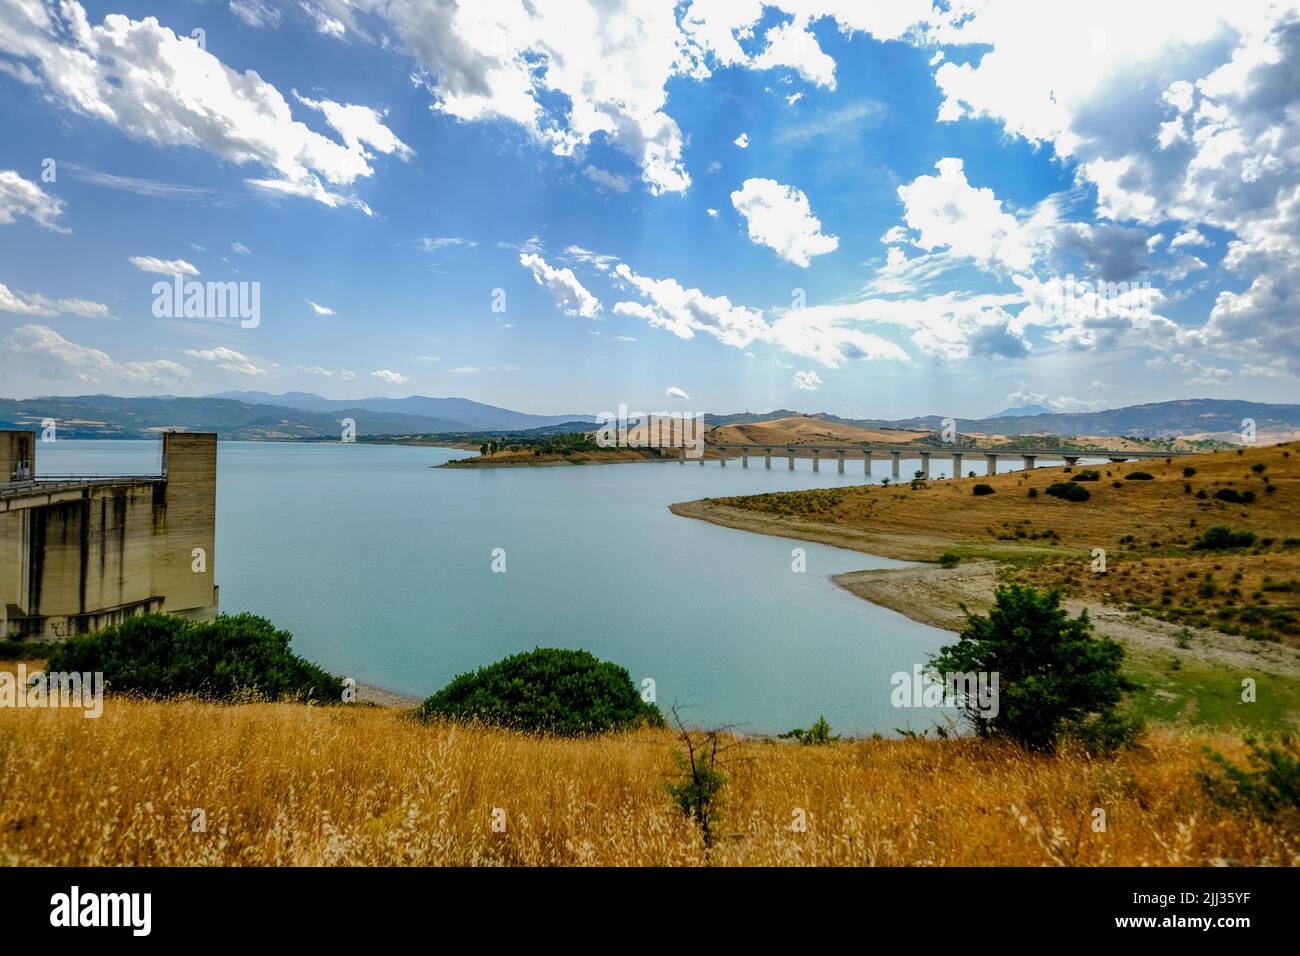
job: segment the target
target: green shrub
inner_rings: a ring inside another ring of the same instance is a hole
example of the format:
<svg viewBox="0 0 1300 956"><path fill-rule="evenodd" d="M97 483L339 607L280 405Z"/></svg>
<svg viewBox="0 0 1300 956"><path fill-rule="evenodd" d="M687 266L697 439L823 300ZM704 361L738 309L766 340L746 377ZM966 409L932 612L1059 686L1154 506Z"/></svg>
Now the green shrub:
<svg viewBox="0 0 1300 956"><path fill-rule="evenodd" d="M1237 504L1249 504L1253 502L1256 496L1254 492L1249 490L1243 493L1238 492L1230 488L1224 488L1216 492L1214 498L1230 503Z"/></svg>
<svg viewBox="0 0 1300 956"><path fill-rule="evenodd" d="M973 495L978 496L983 496L993 494L995 493L995 489L991 486L985 483L978 483L973 486L972 491Z"/></svg>
<svg viewBox="0 0 1300 956"><path fill-rule="evenodd" d="M951 568L956 566L960 563L961 557L955 553L950 551L946 551L939 557L938 562L942 568Z"/></svg>
<svg viewBox="0 0 1300 956"><path fill-rule="evenodd" d="M1217 752L1208 751L1214 767L1197 775L1209 798L1230 809L1268 819L1300 811L1300 748L1294 735L1284 732L1279 734L1267 734L1261 739L1253 737L1244 738L1248 749L1245 767L1239 766Z"/></svg>
<svg viewBox="0 0 1300 956"><path fill-rule="evenodd" d="M1090 469L1083 469L1073 476L1073 481L1099 481L1101 477L1099 471Z"/></svg>
<svg viewBox="0 0 1300 956"><path fill-rule="evenodd" d="M1183 475L1185 478L1189 478L1193 476L1197 473L1197 469L1194 467L1188 466L1183 468Z"/></svg>
<svg viewBox="0 0 1300 956"><path fill-rule="evenodd" d="M1154 476L1147 472L1141 471L1133 471L1125 476L1125 480L1143 480L1141 481L1153 480Z"/></svg>
<svg viewBox="0 0 1300 956"><path fill-rule="evenodd" d="M804 746L827 745L839 740L840 738L831 734L831 727L823 715L807 730L799 728L777 735L781 739L794 739Z"/></svg>
<svg viewBox="0 0 1300 956"><path fill-rule="evenodd" d="M1047 495L1075 502L1089 501L1090 493L1087 489L1073 481L1069 482L1057 482L1050 485L1044 490Z"/></svg>
<svg viewBox="0 0 1300 956"><path fill-rule="evenodd" d="M161 696L191 694L224 701L249 693L273 699L292 698L330 702L342 700L343 681L291 651L291 634L275 628L267 619L249 614L221 615L210 621L192 621L169 615L151 614L129 618L92 635L75 637L58 646L46 665L50 671L103 672L109 690Z"/></svg>
<svg viewBox="0 0 1300 956"><path fill-rule="evenodd" d="M60 645L52 642L29 641L16 638L8 638L0 641L0 660L28 660L46 658Z"/></svg>
<svg viewBox="0 0 1300 956"><path fill-rule="evenodd" d="M1034 498L1038 497L1038 489L1031 487L1026 494L1030 498Z"/></svg>
<svg viewBox="0 0 1300 956"><path fill-rule="evenodd" d="M1251 531L1236 531L1226 526L1213 526L1205 531L1200 538L1191 545L1193 550L1220 550L1250 547L1254 545L1257 536Z"/></svg>
<svg viewBox="0 0 1300 956"><path fill-rule="evenodd" d="M664 726L663 716L654 704L644 702L626 669L614 663L601 661L587 651L536 647L533 651L516 654L467 674L456 676L448 685L425 700L416 713L424 720L437 716L458 720L475 720L522 731L574 736L634 728L639 725Z"/></svg>
<svg viewBox="0 0 1300 956"><path fill-rule="evenodd" d="M1062 739L1076 739L1092 752L1103 753L1135 739L1141 727L1117 711L1125 693L1136 688L1120 671L1125 651L1111 639L1094 636L1086 610L1073 620L1061 606L1059 591L1041 592L1029 586L998 587L994 605L986 616L968 614L957 644L944 646L929 666L940 673L995 673L999 675L997 715L981 712L978 701L966 701L963 706L979 737L1006 737L1031 750L1053 751Z"/></svg>

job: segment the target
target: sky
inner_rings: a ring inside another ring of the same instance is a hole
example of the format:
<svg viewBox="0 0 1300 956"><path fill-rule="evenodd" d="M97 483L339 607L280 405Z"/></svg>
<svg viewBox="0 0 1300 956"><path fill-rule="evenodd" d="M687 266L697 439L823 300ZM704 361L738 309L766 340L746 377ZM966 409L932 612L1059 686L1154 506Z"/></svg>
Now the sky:
<svg viewBox="0 0 1300 956"><path fill-rule="evenodd" d="M229 390L308 391L331 397L455 395L535 413L560 414L630 408L717 413L787 408L877 419L930 414L973 418L1028 403L1068 412L1200 396L1294 403L1300 393L1300 13L1293 4L1166 2L990 2L763 0L154 0L3 0L0 20L0 396L210 394ZM243 295L243 312L219 308L227 291Z"/></svg>

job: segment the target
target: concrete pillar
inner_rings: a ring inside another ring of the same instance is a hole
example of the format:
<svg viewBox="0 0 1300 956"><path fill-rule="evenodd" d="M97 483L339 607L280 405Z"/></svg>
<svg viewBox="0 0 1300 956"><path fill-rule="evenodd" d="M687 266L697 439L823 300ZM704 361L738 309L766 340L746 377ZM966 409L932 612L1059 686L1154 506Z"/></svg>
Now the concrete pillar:
<svg viewBox="0 0 1300 956"><path fill-rule="evenodd" d="M952 452L952 476L954 479L962 477L962 469L963 453L957 452Z"/></svg>
<svg viewBox="0 0 1300 956"><path fill-rule="evenodd" d="M891 451L892 459L892 477L897 478L900 476L900 466L901 452L896 450Z"/></svg>
<svg viewBox="0 0 1300 956"><path fill-rule="evenodd" d="M1123 457L1111 456L1109 459L1110 462L1118 464L1119 463L1123 463L1129 459Z"/></svg>
<svg viewBox="0 0 1300 956"><path fill-rule="evenodd" d="M863 450L864 459L864 475L871 476L872 451L868 447Z"/></svg>
<svg viewBox="0 0 1300 956"><path fill-rule="evenodd" d="M998 454L986 453L986 473L991 476L996 474Z"/></svg>
<svg viewBox="0 0 1300 956"><path fill-rule="evenodd" d="M765 454L765 468L770 470L771 466L772 448L768 447L764 448Z"/></svg>
<svg viewBox="0 0 1300 956"><path fill-rule="evenodd" d="M719 447L719 454L720 466L725 467L727 462L727 458L726 454L727 450L725 447Z"/></svg>
<svg viewBox="0 0 1300 956"><path fill-rule="evenodd" d="M1067 455L1063 457L1065 462L1067 466L1072 467L1076 465L1079 460L1079 456L1071 456Z"/></svg>
<svg viewBox="0 0 1300 956"><path fill-rule="evenodd" d="M812 465L814 473L819 471L820 455L820 449L816 448L811 449L812 457Z"/></svg>
<svg viewBox="0 0 1300 956"><path fill-rule="evenodd" d="M921 470L923 477L928 479L930 476L930 463L931 453L929 452L923 451L920 452L921 462Z"/></svg>
<svg viewBox="0 0 1300 956"><path fill-rule="evenodd" d="M836 453L837 455L837 469L838 473L843 474L845 471L845 449L837 449Z"/></svg>
<svg viewBox="0 0 1300 956"><path fill-rule="evenodd" d="M0 430L0 483L30 479L35 473L36 432L32 430Z"/></svg>
<svg viewBox="0 0 1300 956"><path fill-rule="evenodd" d="M1026 471L1031 470L1035 467L1036 459L1036 455L1023 455L1023 466Z"/></svg>
<svg viewBox="0 0 1300 956"><path fill-rule="evenodd" d="M679 449L678 459L680 464L685 464L686 460L686 452L685 445Z"/></svg>
<svg viewBox="0 0 1300 956"><path fill-rule="evenodd" d="M788 466L789 470L795 470L795 449L792 447L787 448L788 458Z"/></svg>
<svg viewBox="0 0 1300 956"><path fill-rule="evenodd" d="M748 446L742 448L742 468L748 468L749 464L749 451Z"/></svg>

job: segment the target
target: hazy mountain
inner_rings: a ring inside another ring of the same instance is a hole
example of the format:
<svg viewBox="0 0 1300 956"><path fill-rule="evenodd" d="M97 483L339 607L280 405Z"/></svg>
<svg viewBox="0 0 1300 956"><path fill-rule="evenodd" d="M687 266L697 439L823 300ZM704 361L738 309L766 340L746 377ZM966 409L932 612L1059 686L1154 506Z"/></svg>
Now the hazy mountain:
<svg viewBox="0 0 1300 956"><path fill-rule="evenodd" d="M594 416L581 414L539 415L524 413L456 397L440 398L413 396L398 399L381 397L340 400L331 400L312 393L290 392L277 395L254 391L232 391L217 394L211 397L324 412L336 412L343 409L364 409L372 412L420 416L458 423L454 430L520 430L568 423L577 420L594 422Z"/></svg>
<svg viewBox="0 0 1300 956"><path fill-rule="evenodd" d="M998 418L1021 417L1037 415L1054 414L1051 410L1041 405L1035 404L1009 408L990 417Z"/></svg>

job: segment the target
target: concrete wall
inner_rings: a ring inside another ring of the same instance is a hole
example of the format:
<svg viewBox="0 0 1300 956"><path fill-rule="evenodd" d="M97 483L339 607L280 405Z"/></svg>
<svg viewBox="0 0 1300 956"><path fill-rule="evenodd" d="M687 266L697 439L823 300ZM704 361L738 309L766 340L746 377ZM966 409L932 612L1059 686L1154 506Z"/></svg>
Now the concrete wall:
<svg viewBox="0 0 1300 956"><path fill-rule="evenodd" d="M37 434L33 431L12 430L0 432L0 483L28 477L35 466L35 439ZM22 473L25 468L27 474Z"/></svg>
<svg viewBox="0 0 1300 956"><path fill-rule="evenodd" d="M48 639L93 630L148 609L206 618L216 613L217 593L214 582L216 473L216 435L170 433L164 436L164 479L76 483L69 487L0 485L0 636L15 631ZM0 469L4 469L4 450L22 447L0 431ZM203 569L195 571L195 548L203 550Z"/></svg>

